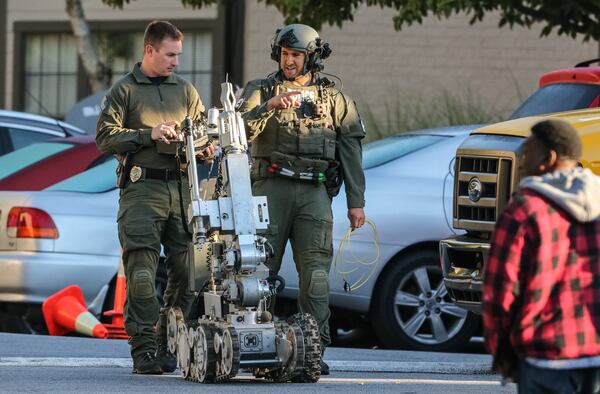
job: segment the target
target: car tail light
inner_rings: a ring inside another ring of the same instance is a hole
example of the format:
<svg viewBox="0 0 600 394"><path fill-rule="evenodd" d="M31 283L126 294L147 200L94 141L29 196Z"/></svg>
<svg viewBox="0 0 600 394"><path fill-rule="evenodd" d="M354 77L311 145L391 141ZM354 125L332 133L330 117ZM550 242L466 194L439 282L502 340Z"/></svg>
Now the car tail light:
<svg viewBox="0 0 600 394"><path fill-rule="evenodd" d="M41 209L22 207L13 207L9 212L7 220L7 232L9 237L24 238L44 238L57 239L59 235L57 227L49 214Z"/></svg>

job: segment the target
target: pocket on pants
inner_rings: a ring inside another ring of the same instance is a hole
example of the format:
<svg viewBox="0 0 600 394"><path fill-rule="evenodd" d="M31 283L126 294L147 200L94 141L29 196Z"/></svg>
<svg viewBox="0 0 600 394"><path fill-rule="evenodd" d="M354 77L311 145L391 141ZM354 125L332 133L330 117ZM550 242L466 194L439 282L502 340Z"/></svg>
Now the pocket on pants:
<svg viewBox="0 0 600 394"><path fill-rule="evenodd" d="M155 224L147 220L137 220L131 221L123 220L119 222L119 234L124 251L129 251L144 248L149 248L157 250L160 250L160 241L158 238L158 234L155 234Z"/></svg>
<svg viewBox="0 0 600 394"><path fill-rule="evenodd" d="M323 300L328 299L329 293L329 288L328 275L326 271L322 270L316 270L311 273L309 288L308 293L309 297L318 300Z"/></svg>
<svg viewBox="0 0 600 394"><path fill-rule="evenodd" d="M314 227L312 240L311 245L313 249L327 251L332 251L332 235L333 221L321 219L314 222Z"/></svg>

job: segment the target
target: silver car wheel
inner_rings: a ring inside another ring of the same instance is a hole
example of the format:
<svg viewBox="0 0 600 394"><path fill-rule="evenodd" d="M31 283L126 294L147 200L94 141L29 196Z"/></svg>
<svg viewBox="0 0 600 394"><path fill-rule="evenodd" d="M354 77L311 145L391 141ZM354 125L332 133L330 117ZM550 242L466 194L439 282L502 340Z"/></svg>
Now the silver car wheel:
<svg viewBox="0 0 600 394"><path fill-rule="evenodd" d="M441 268L434 266L422 266L411 271L400 281L394 301L395 307L395 317L399 325L406 335L415 341L427 345L436 345L447 341L459 333L465 323L467 316L467 311L453 304L450 299L443 282Z"/></svg>

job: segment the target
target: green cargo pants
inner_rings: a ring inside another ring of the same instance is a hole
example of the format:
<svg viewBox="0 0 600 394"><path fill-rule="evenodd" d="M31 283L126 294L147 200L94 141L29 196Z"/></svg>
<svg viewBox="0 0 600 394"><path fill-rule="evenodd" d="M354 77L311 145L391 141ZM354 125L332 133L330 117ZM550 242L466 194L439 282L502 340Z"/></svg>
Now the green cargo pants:
<svg viewBox="0 0 600 394"><path fill-rule="evenodd" d="M275 255L268 263L269 268L274 274L279 272L287 241L291 243L294 260L299 277L299 287L298 308L300 312L313 314L318 324L320 333L322 350L330 343L329 322L330 313L329 306L329 287L328 276L332 260L332 226L333 220L330 199L323 184L316 184L279 177L268 177L255 180L252 187L253 195L267 195L269 208L270 226L266 236L274 249Z"/></svg>
<svg viewBox="0 0 600 394"><path fill-rule="evenodd" d="M166 289L163 296L164 308L160 310L161 318L156 330L160 338L166 339L166 315L168 308L176 306L187 312L193 300L193 293L189 291L187 247L192 238L185 230L182 220L180 202L181 198L186 211L190 200L187 179L183 177L181 187L181 196L177 180L166 181L149 179L127 184L121 192L118 220L119 237L123 251L123 258L127 284L127 294L124 308L125 328L130 337L131 353L134 358L146 352L154 353L156 349L156 338L153 329L159 319L159 304L155 294L155 279L162 243L164 250L168 278Z"/></svg>

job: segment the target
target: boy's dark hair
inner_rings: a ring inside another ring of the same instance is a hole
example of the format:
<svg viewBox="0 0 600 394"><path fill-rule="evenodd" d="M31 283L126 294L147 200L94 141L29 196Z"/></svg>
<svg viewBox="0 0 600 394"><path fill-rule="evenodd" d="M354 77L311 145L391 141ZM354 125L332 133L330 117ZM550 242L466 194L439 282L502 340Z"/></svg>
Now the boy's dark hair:
<svg viewBox="0 0 600 394"><path fill-rule="evenodd" d="M181 31L171 23L167 21L156 20L149 23L145 30L144 37L144 47L149 44L150 44L156 49L165 38L170 38L174 40L183 40L183 35Z"/></svg>
<svg viewBox="0 0 600 394"><path fill-rule="evenodd" d="M582 145L579 136L574 128L568 123L562 120L556 119L549 119L537 123L531 128L532 135L540 141L541 141L547 150L554 150L559 158L567 158L577 160L581 157L582 151Z"/></svg>

